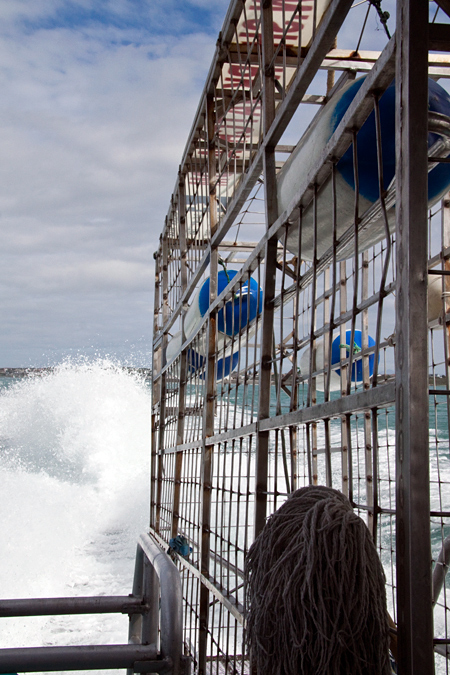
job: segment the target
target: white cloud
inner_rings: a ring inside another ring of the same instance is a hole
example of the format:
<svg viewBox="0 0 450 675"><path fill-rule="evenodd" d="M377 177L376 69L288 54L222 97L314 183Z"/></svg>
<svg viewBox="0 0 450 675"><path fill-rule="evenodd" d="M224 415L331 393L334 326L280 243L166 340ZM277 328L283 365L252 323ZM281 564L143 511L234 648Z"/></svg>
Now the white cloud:
<svg viewBox="0 0 450 675"><path fill-rule="evenodd" d="M0 300L6 311L0 343L1 365L18 364L14 338L7 332L13 329L21 333L21 361L28 366L26 347L28 341L29 354L41 354L52 346L47 339L40 343L47 322L52 325L53 346L78 349L94 340L103 347L117 342L117 336L132 343L137 335L151 337L153 256L168 207L181 157L228 5L228 0L193 0L182 3L169 0L1 0L0 5L0 210ZM382 38L373 9L362 48L371 48ZM342 41L353 45L357 37L351 20L343 33ZM352 15L364 18L365 5L352 9ZM383 0L383 8L394 10L394 0ZM39 305L39 331L33 319Z"/></svg>
<svg viewBox="0 0 450 675"><path fill-rule="evenodd" d="M24 365L29 365L27 354L43 354L44 350L79 348L95 339L102 348L117 342L117 325L123 343L135 341L145 333L150 340L153 264L152 253L157 244L182 152L214 49L216 36L194 31L177 37L139 32L135 27L122 29L95 23L73 31L67 26L23 32L23 18L33 22L65 6L64 2L3 1L0 5L0 83L2 94L0 101L0 225L2 233L0 256L0 298L6 313L0 350L3 365L18 365L17 354ZM111 3L116 14L129 12L130 2ZM39 307L39 326L37 330L33 307ZM46 338L45 324L52 325L50 341ZM173 15L173 24L186 19ZM85 0L85 8L96 4Z"/></svg>

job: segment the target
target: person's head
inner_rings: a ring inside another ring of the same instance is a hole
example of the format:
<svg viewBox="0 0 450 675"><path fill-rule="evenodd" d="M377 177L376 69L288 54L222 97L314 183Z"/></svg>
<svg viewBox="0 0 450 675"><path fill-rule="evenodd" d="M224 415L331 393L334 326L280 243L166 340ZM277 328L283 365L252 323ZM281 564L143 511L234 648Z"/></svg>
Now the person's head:
<svg viewBox="0 0 450 675"><path fill-rule="evenodd" d="M312 486L297 490L268 520L264 528L251 547L246 560L247 639L258 673L277 675L385 675L391 674L389 656L389 628L383 569L369 531L364 522L353 512L350 502L341 492L322 486Z"/></svg>

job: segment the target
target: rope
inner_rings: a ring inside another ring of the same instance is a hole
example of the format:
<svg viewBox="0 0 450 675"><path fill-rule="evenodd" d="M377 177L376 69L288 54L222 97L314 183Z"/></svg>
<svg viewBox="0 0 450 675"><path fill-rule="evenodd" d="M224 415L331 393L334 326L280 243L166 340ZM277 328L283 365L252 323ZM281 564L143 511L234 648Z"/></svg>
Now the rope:
<svg viewBox="0 0 450 675"><path fill-rule="evenodd" d="M348 499L336 490L320 486L311 486L295 491L269 519L249 550L245 566L247 617L247 640L256 672L261 675L390 675L389 642L389 627L386 602L384 573L369 531L363 521L354 513Z"/></svg>
<svg viewBox="0 0 450 675"><path fill-rule="evenodd" d="M220 264L223 268L228 282L229 284L231 280L227 269L225 261L221 258L219 256L218 260L218 264Z"/></svg>
<svg viewBox="0 0 450 675"><path fill-rule="evenodd" d="M380 21L384 28L388 39L392 38L391 37L389 30L387 26L387 21L390 17L389 11L383 11L381 7L381 0L369 0L369 3L374 6L378 14Z"/></svg>
<svg viewBox="0 0 450 675"><path fill-rule="evenodd" d="M354 341L353 349L353 353L356 354L360 352L361 352L361 347L359 347ZM341 348L345 348L346 350L346 351L350 352L350 346L346 344L340 344L339 347Z"/></svg>

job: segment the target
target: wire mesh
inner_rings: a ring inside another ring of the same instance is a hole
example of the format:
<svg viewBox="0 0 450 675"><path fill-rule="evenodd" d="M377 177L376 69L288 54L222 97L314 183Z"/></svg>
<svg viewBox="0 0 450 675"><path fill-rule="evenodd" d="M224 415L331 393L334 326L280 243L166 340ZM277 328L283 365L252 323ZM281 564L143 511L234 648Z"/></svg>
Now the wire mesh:
<svg viewBox="0 0 450 675"><path fill-rule="evenodd" d="M264 521L299 486L322 483L341 490L370 529L384 567L389 613L397 623L397 543L396 352L400 338L396 328L397 248L395 228L396 183L393 120L386 126L385 105L395 73L395 40L389 41L381 53L337 49L334 37L344 34L353 10L350 2L274 0L262 13L259 1L231 4L202 102L186 150L156 259L151 532L166 547L173 536L182 534L192 550L187 558L175 555L182 573L185 604L185 649L198 673L251 673L251 666L245 642L244 559ZM450 391L449 372L450 278L450 200L435 202L428 217L428 311L429 361L430 543L434 569L445 564L437 560L449 532ZM445 579L434 608L436 648L436 673L448 673L448 591ZM327 137L322 133L330 104L353 91L347 107ZM447 55L430 55L430 75L449 76ZM369 200L364 179L369 165L374 184L374 195ZM358 44L363 46L367 11L361 13ZM365 150L365 120L373 131L370 151ZM356 72L368 73L366 80L355 79Z"/></svg>

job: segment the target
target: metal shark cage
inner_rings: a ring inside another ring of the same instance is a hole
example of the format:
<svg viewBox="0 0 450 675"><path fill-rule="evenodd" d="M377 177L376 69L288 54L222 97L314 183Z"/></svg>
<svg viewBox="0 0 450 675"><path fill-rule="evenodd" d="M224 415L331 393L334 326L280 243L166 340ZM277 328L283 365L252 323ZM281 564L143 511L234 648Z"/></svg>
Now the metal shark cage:
<svg viewBox="0 0 450 675"><path fill-rule="evenodd" d="M426 185L449 167L450 118L429 108L428 91L438 79L450 77L450 5L448 1L398 0L393 37L383 30L387 18L379 2L366 2L359 25L354 0L232 0L182 160L155 259L151 506L150 535L166 550L170 545L182 577L184 605L184 653L192 657L195 673L251 673L245 639L244 558L271 513L298 487L316 483L332 486L346 494L371 531L385 569L389 610L397 626L399 673L449 673L449 599L445 576L450 557L450 199L430 202ZM364 51L364 27L370 11L378 14L380 51ZM359 82L332 130L324 131L330 104L337 103ZM383 96L392 88L391 149L383 127ZM365 122L371 115L374 138L371 154L361 153ZM375 182L376 196L368 200L363 186L367 169ZM354 190L350 203L344 199L345 183ZM345 162L351 177L341 178ZM387 176L388 152L393 174Z"/></svg>

